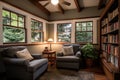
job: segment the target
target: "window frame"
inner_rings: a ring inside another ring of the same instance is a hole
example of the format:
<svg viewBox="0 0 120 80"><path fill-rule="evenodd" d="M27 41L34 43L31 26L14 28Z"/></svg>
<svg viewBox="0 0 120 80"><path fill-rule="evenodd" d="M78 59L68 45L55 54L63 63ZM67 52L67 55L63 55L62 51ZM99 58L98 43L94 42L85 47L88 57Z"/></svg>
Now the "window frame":
<svg viewBox="0 0 120 80"><path fill-rule="evenodd" d="M92 32L92 41L88 43L93 43L93 21L78 21L76 22L75 23L75 43L85 44L89 42L77 42L76 35L77 32ZM77 26L76 24L79 23L87 23L88 22L92 22L92 30L91 31L87 31L87 29L86 27L86 31L78 31L76 30Z"/></svg>
<svg viewBox="0 0 120 80"><path fill-rule="evenodd" d="M66 41L58 41L58 25L61 24L71 24L71 28L70 39L69 44L71 42L71 38L72 32L72 23L58 23L57 26L57 42L68 42Z"/></svg>
<svg viewBox="0 0 120 80"><path fill-rule="evenodd" d="M45 41L44 40L44 35L43 26L43 22L35 19L31 18L31 28L30 26L31 32L31 43L37 43ZM41 40L42 41L36 41L32 42L32 32L39 32L37 33L41 32L42 35ZM42 27L42 30L40 30L32 29L32 20L36 21L38 24L38 22L41 23Z"/></svg>
<svg viewBox="0 0 120 80"><path fill-rule="evenodd" d="M10 24L8 25L7 25L2 22L2 29L3 30L4 26L5 26L15 29L22 29L24 32L24 42L4 42L4 40L3 41L3 44L14 44L19 43L17 44L22 43L27 43L27 34L26 23L26 19L25 15L12 11L4 8L3 7L2 12L3 13L3 9L4 10L9 12L10 14ZM16 19L17 23L17 26L15 26L11 25L11 23L12 18L11 13L13 13L17 15L17 20ZM18 17L20 16L24 17L24 23L23 27L21 27L19 26L19 22L22 22L18 20L20 19ZM2 21L3 21L4 18L3 14L2 15ZM3 34L3 38L1 39L4 39L4 36ZM3 32L4 32L5 31L3 31Z"/></svg>

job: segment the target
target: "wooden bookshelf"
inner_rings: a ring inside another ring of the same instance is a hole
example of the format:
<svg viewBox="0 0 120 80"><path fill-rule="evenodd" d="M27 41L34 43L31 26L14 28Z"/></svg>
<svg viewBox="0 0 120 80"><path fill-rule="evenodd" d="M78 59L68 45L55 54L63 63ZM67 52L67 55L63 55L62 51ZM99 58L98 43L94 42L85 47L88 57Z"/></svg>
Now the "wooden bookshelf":
<svg viewBox="0 0 120 80"><path fill-rule="evenodd" d="M102 14L101 13L100 22L100 45L102 57L101 58L102 65L105 73L109 79L110 80L120 80L120 77L117 75L120 75L120 22L119 22L120 20L119 7L120 9L119 2L120 4L119 0L109 0L109 1Z"/></svg>

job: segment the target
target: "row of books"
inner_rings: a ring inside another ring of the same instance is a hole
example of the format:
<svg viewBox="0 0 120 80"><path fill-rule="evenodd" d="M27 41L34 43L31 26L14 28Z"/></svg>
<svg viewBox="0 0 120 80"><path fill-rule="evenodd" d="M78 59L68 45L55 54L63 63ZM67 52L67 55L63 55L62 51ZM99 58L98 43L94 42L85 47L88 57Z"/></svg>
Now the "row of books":
<svg viewBox="0 0 120 80"><path fill-rule="evenodd" d="M102 49L108 53L109 54L111 54L115 56L118 56L119 52L119 47L118 46L114 46L110 44L103 44L102 47Z"/></svg>
<svg viewBox="0 0 120 80"><path fill-rule="evenodd" d="M108 37L106 36L102 36L102 43L104 43L108 42Z"/></svg>
<svg viewBox="0 0 120 80"><path fill-rule="evenodd" d="M106 53L107 51L107 47L108 49L107 44L102 44L102 51L103 49Z"/></svg>
<svg viewBox="0 0 120 80"><path fill-rule="evenodd" d="M103 51L103 56L107 61L108 62L112 63L114 66L118 68L118 57L117 57L112 54L107 54L107 53Z"/></svg>
<svg viewBox="0 0 120 80"><path fill-rule="evenodd" d="M118 56L119 50L118 46L110 46L110 50L111 48L110 53L117 57Z"/></svg>
<svg viewBox="0 0 120 80"><path fill-rule="evenodd" d="M104 25L108 24L108 18L105 18L102 22L102 26L106 26Z"/></svg>
<svg viewBox="0 0 120 80"><path fill-rule="evenodd" d="M118 21L112 24L107 27L107 32L113 31L114 30L119 29L119 22Z"/></svg>
<svg viewBox="0 0 120 80"><path fill-rule="evenodd" d="M118 35L119 34L114 34L116 35L108 35L108 39L106 41L108 40L108 43L118 43L119 40Z"/></svg>
<svg viewBox="0 0 120 80"><path fill-rule="evenodd" d="M118 9L117 7L114 11L108 14L108 20L111 21L114 17L118 15L119 11L118 13Z"/></svg>
<svg viewBox="0 0 120 80"><path fill-rule="evenodd" d="M115 56L111 54L111 55L108 56L108 62L111 62L114 66L118 68L118 57Z"/></svg>
<svg viewBox="0 0 120 80"><path fill-rule="evenodd" d="M103 27L105 28L102 28L102 34L106 34L107 32L107 27Z"/></svg>
<svg viewBox="0 0 120 80"><path fill-rule="evenodd" d="M102 26L106 25L106 23L107 25L109 21L110 21L117 16L119 12L117 7L114 11L108 14L108 17L104 18L104 20L102 22Z"/></svg>
<svg viewBox="0 0 120 80"><path fill-rule="evenodd" d="M118 21L110 25L106 25L108 26L102 28L102 34L105 34L115 30L119 29L119 22Z"/></svg>

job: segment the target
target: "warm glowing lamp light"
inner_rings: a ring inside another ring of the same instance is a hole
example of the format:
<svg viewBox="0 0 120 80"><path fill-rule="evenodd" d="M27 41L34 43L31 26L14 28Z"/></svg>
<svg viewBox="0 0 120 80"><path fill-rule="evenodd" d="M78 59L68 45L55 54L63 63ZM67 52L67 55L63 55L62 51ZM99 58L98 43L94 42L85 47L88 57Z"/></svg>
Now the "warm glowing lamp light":
<svg viewBox="0 0 120 80"><path fill-rule="evenodd" d="M53 40L54 39L50 38L49 37L48 42L52 42Z"/></svg>
<svg viewBox="0 0 120 80"><path fill-rule="evenodd" d="M54 41L52 40L54 39L50 38L49 37L48 42L52 42ZM52 50L51 45L51 43L50 44L50 52Z"/></svg>
<svg viewBox="0 0 120 80"><path fill-rule="evenodd" d="M53 5L57 5L59 2L59 0L51 0L51 2Z"/></svg>

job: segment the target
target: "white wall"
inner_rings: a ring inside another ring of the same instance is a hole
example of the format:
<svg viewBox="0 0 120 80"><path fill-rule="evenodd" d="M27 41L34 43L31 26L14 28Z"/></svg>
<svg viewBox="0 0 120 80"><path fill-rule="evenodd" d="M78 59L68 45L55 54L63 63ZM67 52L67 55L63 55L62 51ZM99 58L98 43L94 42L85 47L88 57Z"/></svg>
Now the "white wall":
<svg viewBox="0 0 120 80"><path fill-rule="evenodd" d="M72 20L68 20L58 21L54 21L50 23L54 23L54 28L55 26L54 31L56 34L54 34L54 42L57 42L57 24L62 23L71 23L72 25L71 39L71 43L75 43L75 23L78 22L89 21L93 21L93 44L97 44L98 43L97 40L97 29L98 25L97 27L97 22L99 18L85 18L87 19L82 19Z"/></svg>

